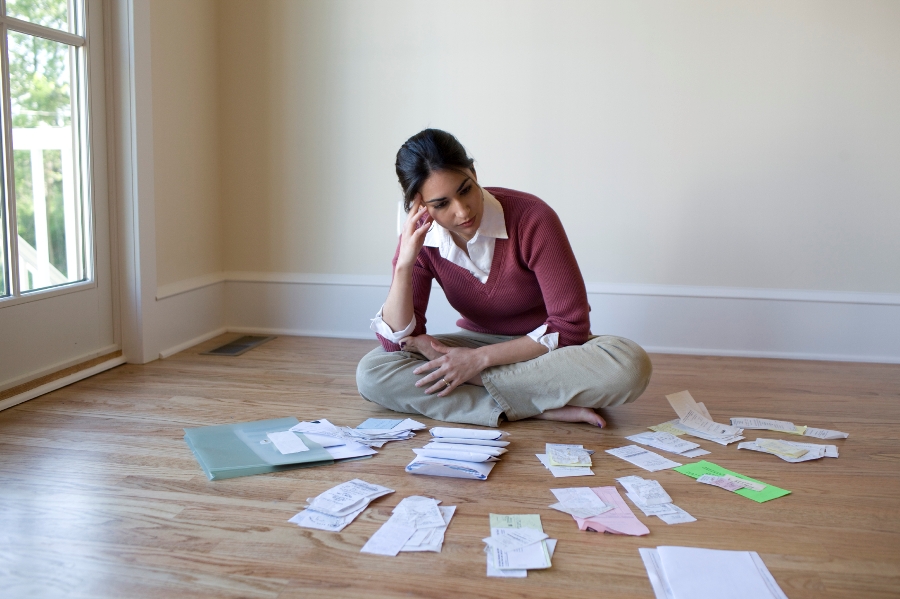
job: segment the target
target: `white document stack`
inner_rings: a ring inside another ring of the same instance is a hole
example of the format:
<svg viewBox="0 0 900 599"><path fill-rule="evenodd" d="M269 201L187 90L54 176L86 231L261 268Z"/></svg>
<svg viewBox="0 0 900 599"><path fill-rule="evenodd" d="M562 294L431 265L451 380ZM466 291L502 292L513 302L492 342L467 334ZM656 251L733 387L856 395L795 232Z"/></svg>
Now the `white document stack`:
<svg viewBox="0 0 900 599"><path fill-rule="evenodd" d="M628 476L616 479L626 490L626 496L647 516L656 516L668 524L677 524L697 521L690 514L672 503L672 499L656 480L646 480L636 476Z"/></svg>
<svg viewBox="0 0 900 599"><path fill-rule="evenodd" d="M441 552L445 532L455 511L455 506L443 507L439 506L440 500L418 496L411 496L403 499L392 511L392 515L362 548L361 552L380 555L395 556L400 552L420 552L424 551Z"/></svg>
<svg viewBox="0 0 900 599"><path fill-rule="evenodd" d="M300 433L319 444L331 455L334 460L340 460L364 457L378 453L366 445L357 442L344 436L340 429L325 419L301 422L291 428L290 431Z"/></svg>
<svg viewBox="0 0 900 599"><path fill-rule="evenodd" d="M591 471L593 450L585 450L582 445L555 444L545 443L546 453L536 455L540 462L556 477L592 476L595 472Z"/></svg>
<svg viewBox="0 0 900 599"><path fill-rule="evenodd" d="M550 508L566 513L576 518L586 519L599 515L611 510L615 507L607 504L588 487L550 489L556 498L558 503L550 505Z"/></svg>
<svg viewBox="0 0 900 599"><path fill-rule="evenodd" d="M395 491L379 485L367 483L359 479L354 479L330 489L311 499L307 500L309 504L305 510L300 512L288 521L303 527L311 528L333 532L338 532L351 523L369 504L372 500Z"/></svg>
<svg viewBox="0 0 900 599"><path fill-rule="evenodd" d="M684 547L662 546L655 549L640 547L639 552L646 568L656 599L787 599L758 554L751 551L731 551Z"/></svg>
<svg viewBox="0 0 900 599"><path fill-rule="evenodd" d="M408 473L426 475L485 480L502 454L507 452L508 441L501 439L508 434L495 430L436 427L431 429L432 441L422 448L412 450L418 455L405 469Z"/></svg>
<svg viewBox="0 0 900 599"><path fill-rule="evenodd" d="M486 544L485 551L487 555L487 577L522 578L527 577L527 571L533 569L543 569L551 567L551 559L557 542L543 532L539 515L504 515L490 514L491 536L481 540Z"/></svg>

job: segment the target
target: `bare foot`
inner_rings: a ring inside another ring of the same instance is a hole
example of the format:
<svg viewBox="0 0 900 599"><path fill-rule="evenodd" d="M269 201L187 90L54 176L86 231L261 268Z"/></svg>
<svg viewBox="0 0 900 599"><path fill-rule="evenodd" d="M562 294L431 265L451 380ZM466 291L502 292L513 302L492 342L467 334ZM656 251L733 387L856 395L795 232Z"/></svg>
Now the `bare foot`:
<svg viewBox="0 0 900 599"><path fill-rule="evenodd" d="M565 406L560 408L548 410L543 413L533 417L535 419L569 422L584 422L602 428L606 427L606 422L597 412L590 408L573 406Z"/></svg>
<svg viewBox="0 0 900 599"><path fill-rule="evenodd" d="M429 361L437 359L443 355L431 346L431 341L439 342L428 334L423 335L407 337L400 341L401 348L407 351L413 350L421 354Z"/></svg>

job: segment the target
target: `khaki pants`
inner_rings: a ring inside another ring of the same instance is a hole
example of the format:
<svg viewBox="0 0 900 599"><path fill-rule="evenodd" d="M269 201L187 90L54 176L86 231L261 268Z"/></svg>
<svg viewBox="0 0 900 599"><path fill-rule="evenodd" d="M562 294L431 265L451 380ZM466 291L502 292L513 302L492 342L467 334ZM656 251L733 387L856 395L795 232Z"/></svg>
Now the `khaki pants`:
<svg viewBox="0 0 900 599"><path fill-rule="evenodd" d="M612 336L595 336L583 345L560 348L529 361L489 368L481 373L485 387L468 384L459 385L447 398L424 394L424 389L415 387L415 382L426 374L415 375L412 371L427 361L420 353L407 351L387 352L378 347L362 358L357 369L357 383L360 394L366 399L394 411L421 415L437 420L494 427L498 426L501 414L511 421L532 417L549 410L569 405L593 408L605 408L629 403L639 397L650 381L652 365L645 351L631 340ZM483 334L462 330L457 333L434 336L447 346L476 348L510 340L517 337Z"/></svg>

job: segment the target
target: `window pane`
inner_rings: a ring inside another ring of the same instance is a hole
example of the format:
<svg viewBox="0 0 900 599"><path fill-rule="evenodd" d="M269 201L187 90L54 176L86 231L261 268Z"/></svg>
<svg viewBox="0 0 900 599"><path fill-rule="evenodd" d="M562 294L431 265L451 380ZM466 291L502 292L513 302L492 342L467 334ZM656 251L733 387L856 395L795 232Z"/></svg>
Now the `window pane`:
<svg viewBox="0 0 900 599"><path fill-rule="evenodd" d="M69 31L70 29L69 22L70 18L68 0L6 0L7 14L12 17L49 27Z"/></svg>
<svg viewBox="0 0 900 599"><path fill-rule="evenodd" d="M0 236L0 297L6 296L10 294L9 287L6 282L7 280L8 272L7 267L5 245L3 238L5 234L6 229L4 225L3 232ZM0 225L4 224L1 217L0 219Z"/></svg>
<svg viewBox="0 0 900 599"><path fill-rule="evenodd" d="M15 182L20 288L23 292L81 280L84 276L82 210L77 180L76 153L72 127L72 92L71 63L73 49L67 45L11 31L8 38L13 154Z"/></svg>

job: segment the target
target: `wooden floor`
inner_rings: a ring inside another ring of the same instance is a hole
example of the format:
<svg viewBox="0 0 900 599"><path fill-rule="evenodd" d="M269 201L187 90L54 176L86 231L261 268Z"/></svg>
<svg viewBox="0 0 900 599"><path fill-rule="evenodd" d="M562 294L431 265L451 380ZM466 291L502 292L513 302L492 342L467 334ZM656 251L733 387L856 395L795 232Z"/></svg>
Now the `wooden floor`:
<svg viewBox="0 0 900 599"><path fill-rule="evenodd" d="M40 597L200 597L285 598L303 597L564 598L653 598L637 548L674 545L758 551L789 599L896 597L900 595L900 366L655 355L653 381L637 403L607 412L611 428L602 432L583 425L528 421L505 424L511 447L486 482L407 475L403 470L425 438L387 444L374 459L210 483L203 474L183 440L183 427L292 416L354 426L366 418L391 414L359 398L354 383L355 364L373 342L283 337L236 358L197 355L234 336L224 336L164 360L141 366L125 365L0 413L0 596L9 599ZM772 456L700 441L712 462L792 491L791 495L761 505L669 471L650 474L602 451L629 443L621 438L674 417L663 395L687 389L722 423L732 416L763 416L849 432L850 439L838 441L841 457L791 465ZM571 517L549 509L552 487L615 485L613 478L630 474L658 479L677 503L699 521L670 527L657 518L638 516L651 530L650 536L632 537L580 532ZM540 513L546 533L560 541L550 570L531 572L525 580L486 578L483 544L490 514ZM430 495L458 508L440 553L403 553L394 558L359 554L360 548L404 496ZM287 523L308 497L354 477L395 488L397 492L378 500L341 534L312 531ZM545 442L582 444L597 451L592 479L554 479L535 459Z"/></svg>

